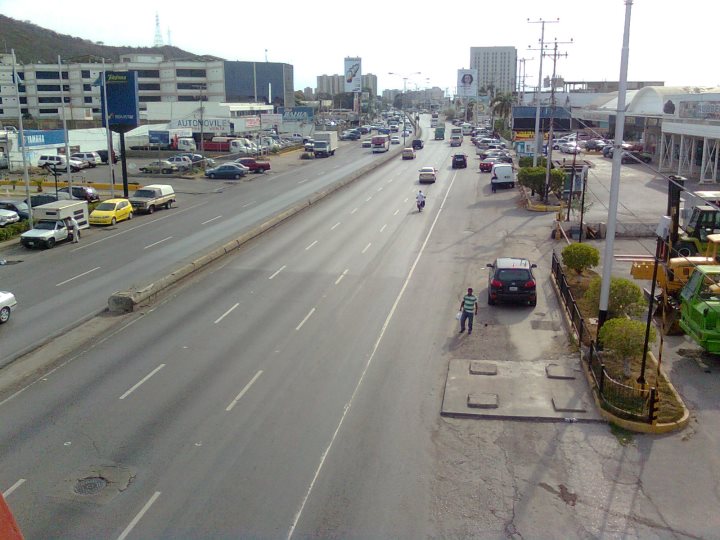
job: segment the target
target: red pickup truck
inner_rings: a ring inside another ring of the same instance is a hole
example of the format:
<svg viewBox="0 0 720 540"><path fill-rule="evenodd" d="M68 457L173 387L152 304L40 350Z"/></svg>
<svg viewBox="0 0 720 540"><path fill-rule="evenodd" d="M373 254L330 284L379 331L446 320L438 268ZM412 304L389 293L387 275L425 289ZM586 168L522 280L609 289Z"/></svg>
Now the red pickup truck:
<svg viewBox="0 0 720 540"><path fill-rule="evenodd" d="M259 161L253 158L240 158L234 161L246 167L252 172L259 173L264 173L265 171L269 171L271 167L269 162L265 161Z"/></svg>

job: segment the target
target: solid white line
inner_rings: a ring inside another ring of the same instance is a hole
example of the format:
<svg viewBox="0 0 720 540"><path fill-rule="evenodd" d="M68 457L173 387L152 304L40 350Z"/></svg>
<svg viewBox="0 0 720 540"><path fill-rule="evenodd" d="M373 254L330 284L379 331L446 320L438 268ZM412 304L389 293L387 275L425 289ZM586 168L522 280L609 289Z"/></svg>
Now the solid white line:
<svg viewBox="0 0 720 540"><path fill-rule="evenodd" d="M315 311L316 308L312 308L309 312L296 328L296 331L300 330L301 328L309 318Z"/></svg>
<svg viewBox="0 0 720 540"><path fill-rule="evenodd" d="M286 268L286 265L284 265L281 267L268 278L270 281Z"/></svg>
<svg viewBox="0 0 720 540"><path fill-rule="evenodd" d="M3 493L3 497L6 498L10 496L13 492L23 484L26 480L21 478L17 481L9 488L5 491Z"/></svg>
<svg viewBox="0 0 720 540"><path fill-rule="evenodd" d="M397 210L393 213L393 215L397 215L399 213L399 209L395 209Z"/></svg>
<svg viewBox="0 0 720 540"><path fill-rule="evenodd" d="M300 181L299 180L298 184L301 184L305 182L309 181L309 179L305 179Z"/></svg>
<svg viewBox="0 0 720 540"><path fill-rule="evenodd" d="M353 213L357 212L358 208L354 208L350 213L351 214L355 214Z"/></svg>
<svg viewBox="0 0 720 540"><path fill-rule="evenodd" d="M312 243L305 247L305 250L309 250L310 249L319 242L316 240L312 242Z"/></svg>
<svg viewBox="0 0 720 540"><path fill-rule="evenodd" d="M363 371L349 400L344 407L342 415L326 449L321 456L320 461L313 478L295 516L288 532L287 539L291 539L307 503L327 457L329 453L359 390L389 325L419 261L429 241L431 235L443 209L456 177L456 173L452 179L442 203L419 251L399 292L388 314Z"/></svg>
<svg viewBox="0 0 720 540"><path fill-rule="evenodd" d="M388 180L388 183L390 183L394 180L392 178Z"/></svg>
<svg viewBox="0 0 720 540"><path fill-rule="evenodd" d="M383 187L379 187L377 190L377 192L379 192L383 190Z"/></svg>
<svg viewBox="0 0 720 540"><path fill-rule="evenodd" d="M241 208L244 208L251 205L255 203L256 201L252 200L254 201L251 201L241 206Z"/></svg>
<svg viewBox="0 0 720 540"><path fill-rule="evenodd" d="M101 268L102 267L97 267L90 270L73 277L57 284L56 283L56 288L57 286L61 286L70 282L74 280L84 276Z"/></svg>
<svg viewBox="0 0 720 540"><path fill-rule="evenodd" d="M384 231L387 226L387 224L384 224L379 231L381 234Z"/></svg>
<svg viewBox="0 0 720 540"><path fill-rule="evenodd" d="M158 241L144 247L143 249L147 249L154 246L173 238L174 237L170 236Z"/></svg>
<svg viewBox="0 0 720 540"><path fill-rule="evenodd" d="M332 230L333 230L341 224L341 222L338 222L329 229Z"/></svg>
<svg viewBox="0 0 720 540"><path fill-rule="evenodd" d="M368 243L362 251L361 253L363 253L363 254L369 249L372 244L370 243Z"/></svg>
<svg viewBox="0 0 720 540"><path fill-rule="evenodd" d="M209 223L218 219L222 218L222 215L219 215L215 217L205 221L201 223L203 225Z"/></svg>
<svg viewBox="0 0 720 540"><path fill-rule="evenodd" d="M335 285L339 284L340 282L348 272L349 270L350 269L345 269L335 282Z"/></svg>
<svg viewBox="0 0 720 540"><path fill-rule="evenodd" d="M165 367L166 364L161 364L152 371L121 396L118 399L122 400L129 395L139 387L143 384L156 373L160 370Z"/></svg>
<svg viewBox="0 0 720 540"><path fill-rule="evenodd" d="M225 317L239 306L239 303L236 303L222 315L216 320L215 319L214 324L217 324L225 318Z"/></svg>
<svg viewBox="0 0 720 540"><path fill-rule="evenodd" d="M145 505L135 517L121 534L117 540L124 540L129 534L148 510L155 501L162 493L157 490Z"/></svg>
<svg viewBox="0 0 720 540"><path fill-rule="evenodd" d="M366 200L365 202L370 202L368 201L372 200L372 196L369 196Z"/></svg>
<svg viewBox="0 0 720 540"><path fill-rule="evenodd" d="M226 412L230 412L235 405L244 395L263 372L261 369L255 375L246 385L230 404L226 409Z"/></svg>

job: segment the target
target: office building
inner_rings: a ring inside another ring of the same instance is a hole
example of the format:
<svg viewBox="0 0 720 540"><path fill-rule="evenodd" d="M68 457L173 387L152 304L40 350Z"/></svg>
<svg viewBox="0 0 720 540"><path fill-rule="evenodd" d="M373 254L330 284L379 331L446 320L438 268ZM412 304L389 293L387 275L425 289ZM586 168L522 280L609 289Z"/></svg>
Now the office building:
<svg viewBox="0 0 720 540"><path fill-rule="evenodd" d="M517 51L515 47L507 46L500 46L496 47L471 47L470 54L470 68L478 71L478 87L481 93L483 88L489 93L495 95L499 93L513 93L516 89L517 65Z"/></svg>

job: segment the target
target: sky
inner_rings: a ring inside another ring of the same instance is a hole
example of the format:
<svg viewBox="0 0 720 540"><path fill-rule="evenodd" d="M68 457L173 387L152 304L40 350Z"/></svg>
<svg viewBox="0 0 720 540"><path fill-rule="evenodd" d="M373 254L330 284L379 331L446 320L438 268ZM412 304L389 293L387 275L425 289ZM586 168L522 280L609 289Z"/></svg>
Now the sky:
<svg viewBox="0 0 720 540"><path fill-rule="evenodd" d="M284 62L294 66L294 89L315 88L318 75L342 74L344 57L362 57L362 74L372 73L378 77L378 90L402 88L406 76L408 90L438 87L454 94L458 69L469 68L470 46L516 46L519 58L526 58L526 86L537 86L540 54L539 47L541 25L527 21L556 21L545 25L546 44L557 40L559 52L568 54L557 59L557 75L568 81L618 81L620 73L620 62L626 7L626 0L530 0L427 2L388 1L379 3L342 0L306 3L301 1L275 0L269 4L241 0L237 2L141 1L103 2L84 0L0 0L0 14L27 21L59 33L117 46L153 46L157 13L165 45L170 31L171 44L195 54L208 54L231 60ZM667 86L720 86L720 75L714 64L720 3L714 0L633 0L630 27L628 81L664 81ZM551 74L552 60L546 57L543 61L543 78Z"/></svg>

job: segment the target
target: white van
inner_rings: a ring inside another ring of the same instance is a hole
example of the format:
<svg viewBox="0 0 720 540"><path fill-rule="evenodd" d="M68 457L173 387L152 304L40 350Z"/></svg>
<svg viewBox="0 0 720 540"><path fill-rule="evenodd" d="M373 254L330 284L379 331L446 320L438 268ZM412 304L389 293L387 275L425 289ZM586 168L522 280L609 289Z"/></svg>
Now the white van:
<svg viewBox="0 0 720 540"><path fill-rule="evenodd" d="M491 173L491 183L492 191L495 192L500 187L505 187L514 188L515 184L515 173L511 164L498 163L493 165Z"/></svg>

